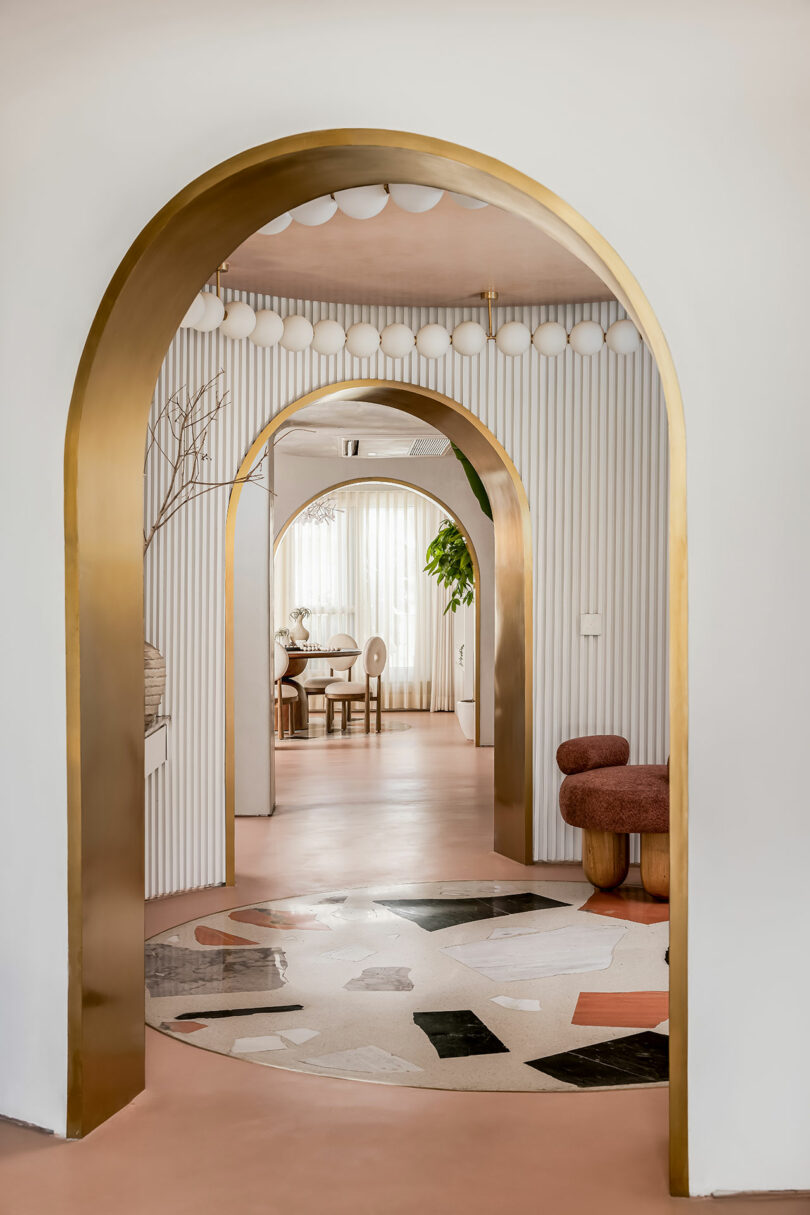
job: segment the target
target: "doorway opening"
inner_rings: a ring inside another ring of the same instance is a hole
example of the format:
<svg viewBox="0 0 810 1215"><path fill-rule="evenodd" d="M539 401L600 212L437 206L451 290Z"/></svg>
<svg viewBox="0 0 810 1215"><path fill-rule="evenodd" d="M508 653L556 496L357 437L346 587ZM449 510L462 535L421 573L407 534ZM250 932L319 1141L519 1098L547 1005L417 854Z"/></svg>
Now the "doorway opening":
<svg viewBox="0 0 810 1215"><path fill-rule="evenodd" d="M142 670L141 471L145 422L158 369L172 335L198 285L244 237L273 215L329 192L382 181L409 181L467 193L511 211L543 229L596 270L638 325L659 367L670 414L670 589L672 921L672 1099L673 1190L686 1193L685 1117L686 1033L686 597L685 460L682 408L674 370L661 330L638 284L607 243L557 197L509 168L465 150L422 137L371 131L337 131L294 137L247 153L213 170L176 197L138 238L109 286L88 339L76 381L66 441L66 565L67 569L70 977L69 1010L69 1133L86 1133L143 1087L142 1014L143 787L141 706Z"/></svg>

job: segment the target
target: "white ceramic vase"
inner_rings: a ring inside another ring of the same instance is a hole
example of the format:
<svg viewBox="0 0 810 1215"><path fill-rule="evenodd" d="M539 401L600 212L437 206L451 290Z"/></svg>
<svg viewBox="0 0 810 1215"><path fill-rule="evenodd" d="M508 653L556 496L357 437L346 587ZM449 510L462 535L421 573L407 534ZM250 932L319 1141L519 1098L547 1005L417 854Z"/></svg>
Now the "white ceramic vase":
<svg viewBox="0 0 810 1215"><path fill-rule="evenodd" d="M295 622L290 632L290 638L299 643L308 641L310 635L303 622L303 619L299 617Z"/></svg>
<svg viewBox="0 0 810 1215"><path fill-rule="evenodd" d="M475 699L468 700L460 700L456 702L456 713L463 735L469 740L474 740L475 732Z"/></svg>

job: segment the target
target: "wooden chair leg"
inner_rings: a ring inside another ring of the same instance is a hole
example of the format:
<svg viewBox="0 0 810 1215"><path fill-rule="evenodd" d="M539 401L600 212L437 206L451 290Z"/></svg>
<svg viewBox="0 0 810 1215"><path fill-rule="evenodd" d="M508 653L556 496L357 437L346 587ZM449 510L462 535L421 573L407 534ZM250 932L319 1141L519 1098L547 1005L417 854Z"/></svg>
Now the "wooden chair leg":
<svg viewBox="0 0 810 1215"><path fill-rule="evenodd" d="M348 726L348 701L344 700L341 703L341 727L342 731L346 731Z"/></svg>
<svg viewBox="0 0 810 1215"><path fill-rule="evenodd" d="M670 874L669 833L641 833L641 880L646 893L663 900L669 900Z"/></svg>
<svg viewBox="0 0 810 1215"><path fill-rule="evenodd" d="M370 731L370 676L366 673L365 689L364 712L364 732L369 735Z"/></svg>
<svg viewBox="0 0 810 1215"><path fill-rule="evenodd" d="M627 834L618 834L613 832L593 829L583 829L583 867L587 880L599 889L608 890L620 886L629 871L629 843Z"/></svg>
<svg viewBox="0 0 810 1215"><path fill-rule="evenodd" d="M283 716L284 704L282 696L282 683L280 679L277 683L278 726L278 734L279 740L284 740L284 727Z"/></svg>
<svg viewBox="0 0 810 1215"><path fill-rule="evenodd" d="M376 732L381 733L381 701L382 697L381 690L381 676L378 676L377 681L376 717Z"/></svg>
<svg viewBox="0 0 810 1215"><path fill-rule="evenodd" d="M333 699L326 697L326 730L327 734L331 733L332 731L334 704Z"/></svg>

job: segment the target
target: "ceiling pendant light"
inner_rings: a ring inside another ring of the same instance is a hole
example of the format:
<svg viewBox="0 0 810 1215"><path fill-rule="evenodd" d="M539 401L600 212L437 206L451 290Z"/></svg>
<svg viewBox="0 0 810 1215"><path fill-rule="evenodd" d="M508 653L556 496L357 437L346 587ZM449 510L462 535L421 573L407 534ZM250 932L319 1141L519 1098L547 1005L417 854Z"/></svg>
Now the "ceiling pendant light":
<svg viewBox="0 0 810 1215"><path fill-rule="evenodd" d="M465 321L456 326L452 333L452 345L457 354L468 357L479 355L487 345L487 333L479 323L474 321Z"/></svg>
<svg viewBox="0 0 810 1215"><path fill-rule="evenodd" d="M224 317L225 310L222 301L214 291L204 291L200 294L204 302L204 311L201 318L194 327L197 331L202 333L211 332L218 328Z"/></svg>
<svg viewBox="0 0 810 1215"><path fill-rule="evenodd" d="M206 306L202 293L198 293L180 323L180 328L196 328L198 323L204 317Z"/></svg>
<svg viewBox="0 0 810 1215"><path fill-rule="evenodd" d="M225 305L225 315L219 330L227 337L233 340L239 340L250 336L256 325L256 315L253 309L244 301L232 300Z"/></svg>
<svg viewBox="0 0 810 1215"><path fill-rule="evenodd" d="M416 335L416 346L419 354L428 359L436 359L446 355L450 347L450 334L444 326L436 323L431 323L422 327Z"/></svg>
<svg viewBox="0 0 810 1215"><path fill-rule="evenodd" d="M248 335L251 342L258 347L265 348L273 347L278 344L284 331L284 322L278 313L269 309L263 309L256 312L256 323L252 332Z"/></svg>
<svg viewBox="0 0 810 1215"><path fill-rule="evenodd" d="M406 325L401 323L392 323L385 327L381 333L380 344L383 354L390 358L399 359L410 356L414 350L415 342L414 332Z"/></svg>
<svg viewBox="0 0 810 1215"><path fill-rule="evenodd" d="M568 342L568 337L566 329L561 323L554 321L548 321L539 325L535 331L532 340L533 344L539 353L548 357L554 357L564 352Z"/></svg>
<svg viewBox="0 0 810 1215"><path fill-rule="evenodd" d="M443 190L433 187L402 183L389 183L389 192L397 206L408 213L423 213L435 207L442 197Z"/></svg>
<svg viewBox="0 0 810 1215"><path fill-rule="evenodd" d="M455 203L465 209L472 210L481 209L489 205L485 202L467 195L456 193L451 191L447 191L448 197L452 199Z"/></svg>
<svg viewBox="0 0 810 1215"><path fill-rule="evenodd" d="M284 212L279 216L266 224L258 230L259 234L268 235L275 235L280 233L287 229L292 222L292 216L290 212Z"/></svg>
<svg viewBox="0 0 810 1215"><path fill-rule="evenodd" d="M380 345L380 334L374 326L368 323L359 322L352 325L346 333L346 347L350 354L358 358L369 358L376 353Z"/></svg>
<svg viewBox="0 0 810 1215"><path fill-rule="evenodd" d="M300 352L308 348L313 338L313 327L310 321L302 315L293 314L285 318L283 322L283 331L280 341L281 346L291 352Z"/></svg>
<svg viewBox="0 0 810 1215"><path fill-rule="evenodd" d="M315 324L313 332L312 347L318 354L326 356L338 354L343 348L346 342L346 335L342 326L336 321L329 319L322 319Z"/></svg>
<svg viewBox="0 0 810 1215"><path fill-rule="evenodd" d="M344 214L351 218L360 220L373 218L380 213L388 203L389 195L384 185L372 185L352 188L335 192L333 196L339 210Z"/></svg>
<svg viewBox="0 0 810 1215"><path fill-rule="evenodd" d="M573 326L569 339L569 343L574 351L583 356L591 356L597 353L603 346L605 336L600 324L592 320L583 320Z"/></svg>
<svg viewBox="0 0 810 1215"><path fill-rule="evenodd" d="M509 321L500 327L495 338L497 348L506 356L515 357L522 355L530 348L532 335L528 327L521 321Z"/></svg>
<svg viewBox="0 0 810 1215"><path fill-rule="evenodd" d="M337 204L331 195L325 195L291 209L290 215L299 224L309 227L319 226L327 222L335 213L337 209Z"/></svg>
<svg viewBox="0 0 810 1215"><path fill-rule="evenodd" d="M625 355L635 353L641 345L641 337L633 322L628 319L619 319L609 326L606 335L607 346L616 354Z"/></svg>

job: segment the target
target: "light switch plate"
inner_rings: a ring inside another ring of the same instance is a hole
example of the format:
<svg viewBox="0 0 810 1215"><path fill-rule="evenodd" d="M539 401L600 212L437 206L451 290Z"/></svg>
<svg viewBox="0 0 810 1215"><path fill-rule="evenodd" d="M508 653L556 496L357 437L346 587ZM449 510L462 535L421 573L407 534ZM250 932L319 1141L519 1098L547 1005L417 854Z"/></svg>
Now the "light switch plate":
<svg viewBox="0 0 810 1215"><path fill-rule="evenodd" d="M598 636L602 634L602 618L601 614L582 614L580 617L580 635L585 636Z"/></svg>

